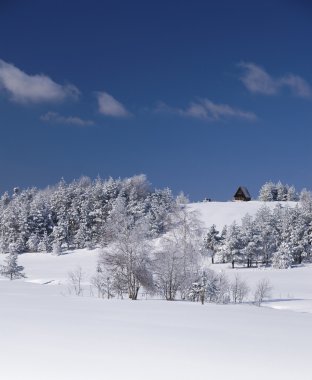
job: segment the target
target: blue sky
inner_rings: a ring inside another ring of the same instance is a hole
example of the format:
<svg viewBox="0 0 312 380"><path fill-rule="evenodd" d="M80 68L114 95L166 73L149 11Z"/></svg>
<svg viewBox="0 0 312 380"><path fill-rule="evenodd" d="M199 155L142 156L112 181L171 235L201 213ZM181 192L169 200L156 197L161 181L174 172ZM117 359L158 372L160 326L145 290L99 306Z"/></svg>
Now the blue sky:
<svg viewBox="0 0 312 380"><path fill-rule="evenodd" d="M311 162L312 116L312 5L303 0L249 1L156 1L89 1L30 0L26 2L12 0L0 3L0 191L11 190L13 186L27 187L32 186L43 187L56 182L62 177L69 181L82 175L124 177L145 172L154 187L169 186L176 193L183 189L194 201L207 197L222 200L230 199L239 184L246 185L255 198L262 183L268 180L287 182L296 186L312 188Z"/></svg>

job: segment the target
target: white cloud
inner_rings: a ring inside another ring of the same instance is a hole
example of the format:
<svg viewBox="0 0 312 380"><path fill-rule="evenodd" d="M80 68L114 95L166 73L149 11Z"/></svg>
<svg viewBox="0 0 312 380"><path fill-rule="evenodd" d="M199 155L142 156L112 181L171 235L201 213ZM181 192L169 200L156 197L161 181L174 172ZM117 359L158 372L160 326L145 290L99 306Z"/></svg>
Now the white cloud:
<svg viewBox="0 0 312 380"><path fill-rule="evenodd" d="M208 121L218 121L227 119L231 118L235 118L244 120L249 121L253 121L257 120L257 116L253 112L245 111L233 107L226 104L218 104L214 103L208 99L200 99L196 102L192 102L185 109L179 108L170 107L163 103L159 104L155 112L166 112L178 114L178 115L200 119Z"/></svg>
<svg viewBox="0 0 312 380"><path fill-rule="evenodd" d="M63 116L55 112L48 112L39 118L43 121L58 124L64 124L78 126L91 126L95 123L91 120L87 120L72 116Z"/></svg>
<svg viewBox="0 0 312 380"><path fill-rule="evenodd" d="M265 70L258 66L252 63L241 63L239 66L246 70L240 79L249 91L256 93L260 93L269 95L276 94L279 88L278 84Z"/></svg>
<svg viewBox="0 0 312 380"><path fill-rule="evenodd" d="M302 78L299 76L291 74L288 75L283 77L279 81L281 86L288 86L296 96L306 98L311 98L312 96L312 89L310 85Z"/></svg>
<svg viewBox="0 0 312 380"><path fill-rule="evenodd" d="M250 92L263 94L266 95L274 95L278 93L282 88L287 88L291 90L294 95L299 97L306 98L312 98L312 88L307 81L305 81L302 77L292 74L288 74L284 76L275 78L272 76L265 70L259 66L253 63L247 63L243 62L238 65L244 69L243 75L240 78L244 85Z"/></svg>
<svg viewBox="0 0 312 380"><path fill-rule="evenodd" d="M126 117L131 116L131 115L123 105L112 96L109 94L105 92L98 92L97 95L98 100L99 112L107 116L116 117Z"/></svg>
<svg viewBox="0 0 312 380"><path fill-rule="evenodd" d="M72 98L76 99L79 95L79 90L74 86L70 84L68 85L60 85L44 74L31 75L27 74L15 66L0 59L0 90L6 93L12 101L19 103L31 103L54 102L61 102L68 98Z"/></svg>

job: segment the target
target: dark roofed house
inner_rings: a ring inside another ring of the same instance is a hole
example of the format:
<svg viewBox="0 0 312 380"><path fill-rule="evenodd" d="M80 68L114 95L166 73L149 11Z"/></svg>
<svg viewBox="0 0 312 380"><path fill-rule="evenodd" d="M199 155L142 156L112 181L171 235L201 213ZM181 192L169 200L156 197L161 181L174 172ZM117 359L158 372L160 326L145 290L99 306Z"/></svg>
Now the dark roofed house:
<svg viewBox="0 0 312 380"><path fill-rule="evenodd" d="M239 201L250 201L251 199L250 193L249 192L247 188L243 186L240 186L236 192L234 196L234 200Z"/></svg>

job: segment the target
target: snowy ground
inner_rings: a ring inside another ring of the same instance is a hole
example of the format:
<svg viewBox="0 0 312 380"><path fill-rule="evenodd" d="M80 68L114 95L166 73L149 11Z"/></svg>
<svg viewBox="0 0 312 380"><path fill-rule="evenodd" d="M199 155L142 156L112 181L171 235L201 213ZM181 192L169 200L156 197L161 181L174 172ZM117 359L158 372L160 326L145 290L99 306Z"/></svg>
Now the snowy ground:
<svg viewBox="0 0 312 380"><path fill-rule="evenodd" d="M312 315L262 308L246 305L229 306L203 305L185 302L108 300L86 297L61 296L57 286L38 285L21 281L10 282L4 279L0 282L1 302L1 353L0 357L1 377L6 380L44 380L126 379L179 379L183 380L196 379L255 379L310 379L311 367Z"/></svg>
<svg viewBox="0 0 312 380"><path fill-rule="evenodd" d="M257 282L264 278L269 280L272 286L272 300L264 306L312 313L312 265L308 265L289 269L257 268L236 268L233 270L229 264L214 264L209 267L217 272L224 271L230 279L238 275L247 282L251 290L250 295L250 301L252 298L252 294ZM24 254L19 257L19 263L24 266L27 274L26 282L42 285L58 285L59 293L68 295L68 272L72 271L81 266L84 276L84 280L85 295L90 295L90 279L95 274L96 266L99 250L96 249L91 251L86 250L77 250L67 254L59 256L43 253L28 253ZM0 264L5 256L0 255Z"/></svg>
<svg viewBox="0 0 312 380"><path fill-rule="evenodd" d="M229 277L239 274L253 288L259 279L268 278L273 287L272 300L260 308L250 305L218 305L141 299L137 302L126 300L103 300L90 296L88 281L95 271L98 251L79 250L61 256L39 253L28 253L20 256L19 261L25 268L27 279L11 281L0 279L0 356L1 380L77 380L166 379L197 380L206 379L223 380L294 379L307 380L311 379L312 331L312 265L285 270L240 268L233 270L227 264L211 266L214 270L226 272ZM239 219L247 212L253 215L259 206L259 202L239 203L228 203L194 204L189 207L199 210L206 226L215 223L220 226ZM77 297L69 294L67 288L67 274L80 265L85 273L85 292L83 297Z"/></svg>

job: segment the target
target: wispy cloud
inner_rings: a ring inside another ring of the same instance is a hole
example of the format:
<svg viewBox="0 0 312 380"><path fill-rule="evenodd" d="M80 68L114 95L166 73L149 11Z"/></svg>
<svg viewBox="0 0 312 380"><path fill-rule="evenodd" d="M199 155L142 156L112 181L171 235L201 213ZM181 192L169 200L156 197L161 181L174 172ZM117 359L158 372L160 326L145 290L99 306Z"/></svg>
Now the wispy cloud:
<svg viewBox="0 0 312 380"><path fill-rule="evenodd" d="M97 95L99 111L102 114L107 116L116 117L122 118L131 116L131 113L126 109L124 105L117 100L111 95L106 92L98 92Z"/></svg>
<svg viewBox="0 0 312 380"><path fill-rule="evenodd" d="M78 126L84 127L85 126L91 126L95 124L92 120L88 120L82 119L78 117L72 116L64 116L59 114L55 112L50 111L40 117L42 121L51 123L56 124L62 124Z"/></svg>
<svg viewBox="0 0 312 380"><path fill-rule="evenodd" d="M168 106L164 103L160 103L156 108L156 112L167 112L177 114L181 116L190 117L200 119L207 121L219 121L234 118L240 119L248 121L253 121L257 120L257 116L252 112L242 110L231 106L226 104L217 104L209 100L204 98L205 99L200 99L196 102L192 102L185 108L176 108Z"/></svg>
<svg viewBox="0 0 312 380"><path fill-rule="evenodd" d="M239 65L244 71L240 78L243 83L247 89L251 92L256 93L267 95L274 95L280 92L281 89L286 88L290 89L295 96L305 98L312 98L312 88L310 84L300 76L292 74L287 74L281 77L274 77L269 74L266 70L259 66L253 63L247 62L243 62L239 64Z"/></svg>
<svg viewBox="0 0 312 380"><path fill-rule="evenodd" d="M79 95L79 91L75 86L70 84L66 85L60 85L44 74L39 74L31 75L27 74L15 66L0 59L0 91L6 93L13 102L26 104L30 103L61 102L68 98L76 99Z"/></svg>

